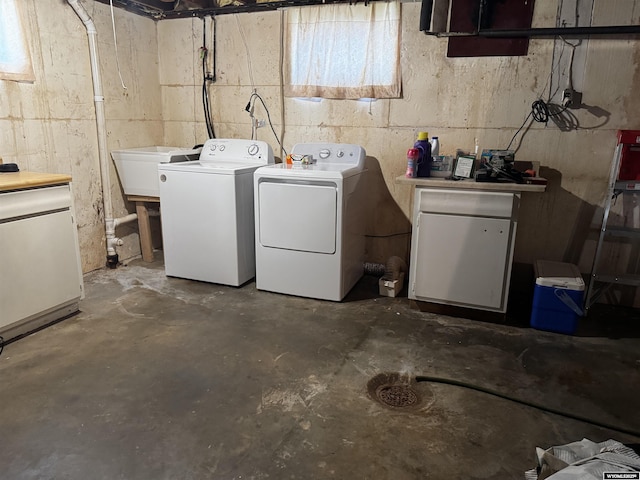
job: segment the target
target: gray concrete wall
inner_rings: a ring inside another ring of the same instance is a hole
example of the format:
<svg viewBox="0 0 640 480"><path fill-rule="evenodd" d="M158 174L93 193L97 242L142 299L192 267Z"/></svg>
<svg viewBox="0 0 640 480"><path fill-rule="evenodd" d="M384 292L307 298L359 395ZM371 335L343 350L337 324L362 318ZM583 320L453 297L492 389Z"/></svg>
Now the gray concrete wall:
<svg viewBox="0 0 640 480"><path fill-rule="evenodd" d="M25 22L35 75L35 83L0 82L0 155L5 163L16 162L23 171L62 173L72 175L79 231L79 238L83 272L104 266L106 254L103 210L92 81L87 35L83 23L66 2L26 0L19 2ZM84 3L96 26L103 84L109 150L163 144L162 108L158 69L158 50L156 38L156 22L115 8L120 67L127 89L123 89L118 76L109 7L91 0ZM119 227L117 233L125 241L119 252L121 258L127 258L140 253L136 223ZM115 169L111 163L112 192L115 217L135 210L125 200Z"/></svg>

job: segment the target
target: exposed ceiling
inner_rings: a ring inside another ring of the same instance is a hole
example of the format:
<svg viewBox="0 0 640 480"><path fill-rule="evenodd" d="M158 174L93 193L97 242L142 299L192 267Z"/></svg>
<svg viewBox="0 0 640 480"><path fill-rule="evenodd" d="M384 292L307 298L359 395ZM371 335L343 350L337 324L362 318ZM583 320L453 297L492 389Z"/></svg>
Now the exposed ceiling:
<svg viewBox="0 0 640 480"><path fill-rule="evenodd" d="M370 0L361 1L335 0L113 0L113 5L131 12L157 20L190 17L203 17L223 14L272 10L287 6L338 3L369 3ZM111 0L97 0L100 2L109 5Z"/></svg>
<svg viewBox="0 0 640 480"><path fill-rule="evenodd" d="M191 17L204 17L236 13L275 10L283 7L343 3L353 4L362 3L366 5L376 0L110 0L97 0L102 3L108 5L112 2L114 6L156 20ZM464 11L477 22L484 8L485 12L484 27L480 24L462 32L436 31L431 33L428 26L423 27L422 14L435 4L435 0L422 0L422 7L420 23L420 30L429 35L448 36L474 36L500 38L537 37L553 38L560 36L567 38L583 38L590 35L598 35L604 38L616 38L620 36L640 36L640 25L570 27L554 28L517 28L494 25L491 19L485 13L509 7L508 0L455 0L457 8ZM532 0L524 0L525 5L531 1L531 9L533 4ZM438 3L449 5L449 0Z"/></svg>

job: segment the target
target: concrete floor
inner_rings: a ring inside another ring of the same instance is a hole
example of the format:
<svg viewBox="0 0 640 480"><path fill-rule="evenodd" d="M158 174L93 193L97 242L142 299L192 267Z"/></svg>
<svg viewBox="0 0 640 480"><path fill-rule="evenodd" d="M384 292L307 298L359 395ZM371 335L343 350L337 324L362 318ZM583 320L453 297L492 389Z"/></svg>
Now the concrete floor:
<svg viewBox="0 0 640 480"><path fill-rule="evenodd" d="M127 266L94 272L85 277L86 295L79 314L8 345L0 357L1 479L397 479L493 479L522 478L524 471L535 466L535 448L563 444L584 438L637 443L640 438L559 416L459 386L421 382L412 386L421 397L419 408L391 410L370 399L366 382L382 372L400 372L410 377L433 375L470 383L598 421L640 432L637 407L640 396L640 321L621 331L614 328L621 320L614 314L585 319L577 337L528 329L526 320L490 323L419 312L404 298L378 297L376 280L366 276L341 304L256 291L254 283L235 288L165 277L161 261L149 264L134 260Z"/></svg>

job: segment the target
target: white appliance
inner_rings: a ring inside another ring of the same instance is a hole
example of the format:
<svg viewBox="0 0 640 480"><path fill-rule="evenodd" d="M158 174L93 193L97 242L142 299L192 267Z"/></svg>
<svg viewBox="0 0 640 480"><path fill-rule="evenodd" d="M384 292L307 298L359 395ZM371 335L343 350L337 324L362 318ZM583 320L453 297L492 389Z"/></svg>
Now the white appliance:
<svg viewBox="0 0 640 480"><path fill-rule="evenodd" d="M164 258L166 275L234 286L238 286L255 277L253 171L260 166L274 163L272 148L266 142L240 139L211 139L206 142L197 161L158 164L158 171Z"/></svg>
<svg viewBox="0 0 640 480"><path fill-rule="evenodd" d="M511 192L425 188L418 187L415 192L413 226L411 251L409 299L506 313L517 220L517 216L520 194Z"/></svg>
<svg viewBox="0 0 640 480"><path fill-rule="evenodd" d="M29 332L47 324L65 317L78 311L79 301L84 295L76 225L71 184L67 184L0 192L0 250L2 254L2 263L0 267L0 334L5 341Z"/></svg>
<svg viewBox="0 0 640 480"><path fill-rule="evenodd" d="M291 155L309 155L314 163L306 164L281 164L259 168L254 175L256 215L255 219L256 239L256 285L258 289L312 298L340 301L363 275L365 247L364 238L365 219L363 198L365 149L357 145L343 144L308 143L294 145Z"/></svg>

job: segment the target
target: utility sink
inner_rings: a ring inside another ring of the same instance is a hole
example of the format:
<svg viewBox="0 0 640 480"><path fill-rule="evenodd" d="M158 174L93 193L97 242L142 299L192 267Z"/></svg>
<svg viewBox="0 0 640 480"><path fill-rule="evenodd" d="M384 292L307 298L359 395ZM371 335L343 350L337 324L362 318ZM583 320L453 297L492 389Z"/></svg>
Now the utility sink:
<svg viewBox="0 0 640 480"><path fill-rule="evenodd" d="M115 163L119 178L125 194L139 196L159 197L159 190L157 168L158 164L198 160L202 148L192 149L168 146L150 146L144 147L112 151L111 155Z"/></svg>

